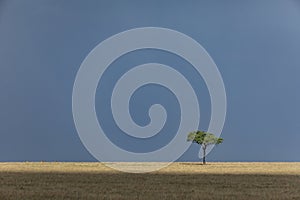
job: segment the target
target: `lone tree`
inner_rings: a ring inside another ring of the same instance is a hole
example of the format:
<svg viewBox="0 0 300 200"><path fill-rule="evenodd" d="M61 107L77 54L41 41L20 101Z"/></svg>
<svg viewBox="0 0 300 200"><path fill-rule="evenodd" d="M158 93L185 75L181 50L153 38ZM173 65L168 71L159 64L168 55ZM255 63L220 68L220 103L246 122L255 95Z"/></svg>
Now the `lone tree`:
<svg viewBox="0 0 300 200"><path fill-rule="evenodd" d="M187 141L193 141L191 142L196 143L200 145L201 145L203 152L203 164L206 164L206 150L207 146L215 144L220 144L223 142L223 138L219 138L214 135L214 134L203 131L193 131L195 132L191 132L188 134Z"/></svg>

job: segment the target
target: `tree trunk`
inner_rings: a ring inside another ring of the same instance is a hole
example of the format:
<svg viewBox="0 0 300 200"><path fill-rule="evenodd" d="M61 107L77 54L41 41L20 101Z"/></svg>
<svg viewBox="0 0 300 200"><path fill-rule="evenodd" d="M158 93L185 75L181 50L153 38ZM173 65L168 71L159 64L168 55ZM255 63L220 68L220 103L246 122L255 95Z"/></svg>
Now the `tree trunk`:
<svg viewBox="0 0 300 200"><path fill-rule="evenodd" d="M203 164L206 164L206 146L203 146Z"/></svg>

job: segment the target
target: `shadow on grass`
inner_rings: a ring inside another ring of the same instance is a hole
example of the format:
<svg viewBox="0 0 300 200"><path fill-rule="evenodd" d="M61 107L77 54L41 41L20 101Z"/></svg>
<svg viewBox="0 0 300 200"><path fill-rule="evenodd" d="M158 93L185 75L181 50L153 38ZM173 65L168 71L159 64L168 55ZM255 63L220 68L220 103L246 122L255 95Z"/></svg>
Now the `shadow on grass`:
<svg viewBox="0 0 300 200"><path fill-rule="evenodd" d="M189 162L183 163L185 162L182 162L178 164L181 165L190 165L194 166L197 165L201 165L205 166L206 165L211 165L208 163L204 164L201 162L197 163L199 162L192 162L194 163Z"/></svg>
<svg viewBox="0 0 300 200"><path fill-rule="evenodd" d="M243 174L237 175L231 174L214 174L156 173L134 174L114 172L100 173L87 172L73 173L69 172L63 173L49 172L45 173L31 172L0 172L0 199L196 199L203 198L254 199L261 198L268 199L272 198L281 199L300 199L300 175L277 175Z"/></svg>

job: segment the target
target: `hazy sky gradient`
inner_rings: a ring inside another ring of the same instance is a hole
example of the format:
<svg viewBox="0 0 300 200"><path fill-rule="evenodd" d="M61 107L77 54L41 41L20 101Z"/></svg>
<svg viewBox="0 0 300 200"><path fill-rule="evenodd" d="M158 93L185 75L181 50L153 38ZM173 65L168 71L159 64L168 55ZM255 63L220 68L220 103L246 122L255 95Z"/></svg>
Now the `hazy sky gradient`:
<svg viewBox="0 0 300 200"><path fill-rule="evenodd" d="M228 108L227 117L222 135L224 143L213 150L208 159L218 161L300 161L300 96L299 92L300 82L300 2L296 0L238 1L112 1L97 1L19 0L0 0L0 161L37 161L41 160L54 161L91 161L95 160L82 145L74 126L72 114L72 89L74 80L81 63L86 56L98 43L115 34L132 28L150 26L170 28L185 33L200 43L208 52L214 60L222 75L227 92ZM130 107L134 118L138 124L148 124L145 112L152 103L160 102L166 105L171 113L165 132L165 137L155 140L156 148L168 142L168 134L177 127L179 117L178 104L170 92L154 85L137 91ZM126 68L151 61L161 62L174 67L186 65L182 60L171 54L150 50L136 52L116 61L113 65L122 65ZM206 129L209 120L210 104L206 88L200 77L196 77L192 71L186 71L186 76L192 76L191 81L197 83L197 94L201 101L201 128ZM133 147L132 141L118 140L119 137L112 136L112 140L125 148L137 151L148 150L155 146L139 145ZM97 114L108 131L114 131L114 125L110 118L109 109ZM102 81L104 85L99 84L99 89L108 90L118 72L112 67L107 73L107 78ZM194 145L179 160L198 160L198 147ZM102 102L106 100L102 93L97 93L97 109L101 110ZM155 94L159 94L160 99L152 98Z"/></svg>

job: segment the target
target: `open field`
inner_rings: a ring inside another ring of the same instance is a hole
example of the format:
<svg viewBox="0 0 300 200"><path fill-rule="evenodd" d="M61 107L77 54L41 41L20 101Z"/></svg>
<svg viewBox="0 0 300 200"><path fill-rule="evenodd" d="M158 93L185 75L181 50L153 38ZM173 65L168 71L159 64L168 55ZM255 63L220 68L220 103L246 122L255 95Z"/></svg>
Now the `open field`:
<svg viewBox="0 0 300 200"><path fill-rule="evenodd" d="M209 163L205 166L198 163L173 163L168 167L156 172L140 174L134 174L119 172L106 167L100 163L63 163L55 162L51 163L43 162L26 162L22 163L0 163L0 199L114 199L205 199L209 199L213 198L222 199L300 199L300 163Z"/></svg>

